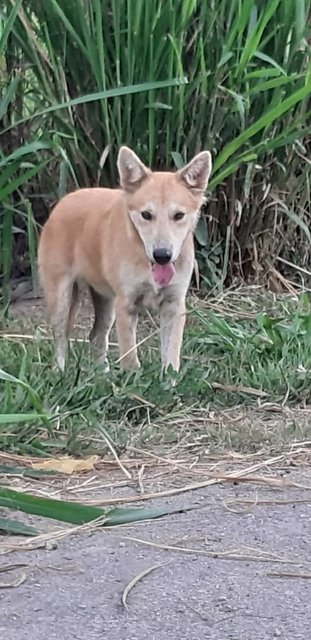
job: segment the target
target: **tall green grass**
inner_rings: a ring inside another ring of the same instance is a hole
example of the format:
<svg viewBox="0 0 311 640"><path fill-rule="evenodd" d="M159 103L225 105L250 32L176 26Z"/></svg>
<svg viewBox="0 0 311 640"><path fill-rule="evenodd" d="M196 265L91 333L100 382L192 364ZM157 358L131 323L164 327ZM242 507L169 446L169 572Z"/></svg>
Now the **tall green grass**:
<svg viewBox="0 0 311 640"><path fill-rule="evenodd" d="M35 204L33 190L44 191L48 188L48 201L64 194L69 186L77 186L90 182L79 144L79 133L74 114L77 109L92 112L99 105L104 106L108 100L157 91L184 84L186 80L183 76L125 85L115 82L110 86L105 83L91 84L89 92L81 95L77 87L71 94L65 87L67 81L64 68L58 65L57 55L53 51L49 34L46 30L36 33L39 14L35 13L35 7L20 0L11 8L11 2L4 3L5 7L2 13L0 8L0 59L5 68L6 74L0 102L0 261L1 282L4 302L8 302L9 294L8 285L12 270L12 258L16 255L15 244L23 246L21 252L26 251L32 277L36 280L35 249L37 234L37 222L31 205ZM59 7L55 5L56 15L60 14L71 32L70 26ZM93 174L98 175L99 163L97 159L93 165ZM27 65L23 74L20 69L21 64ZM25 238L20 242L14 240L21 235ZM82 126L84 136L88 121ZM21 222L18 226L14 223L17 218ZM53 70L49 59L55 62ZM49 24L52 34L54 26ZM37 26L35 31L32 22ZM30 19L27 14L31 10Z"/></svg>
<svg viewBox="0 0 311 640"><path fill-rule="evenodd" d="M0 54L7 78L2 99L7 107L0 139L9 140L14 152L36 141L48 145L45 149L29 150L34 176L26 174L18 189L24 193L24 182L30 179L48 203L75 185L117 184L115 163L117 150L121 143L129 144L150 164L158 168L180 165L197 151L207 147L214 155L214 168L210 186L211 199L206 217L202 219L197 233L199 263L206 286L223 285L228 276L257 274L262 267L269 271L271 260L281 252L288 261L295 261L297 248L303 267L310 259L308 228L310 224L310 164L308 160L307 143L311 128L309 96L311 89L310 40L310 0L222 0L205 3L194 0L149 0L143 3L132 0L48 0L22 0L16 3L3 0L0 15L3 30L9 31ZM3 247L6 262L12 235L11 214L6 213Z"/></svg>

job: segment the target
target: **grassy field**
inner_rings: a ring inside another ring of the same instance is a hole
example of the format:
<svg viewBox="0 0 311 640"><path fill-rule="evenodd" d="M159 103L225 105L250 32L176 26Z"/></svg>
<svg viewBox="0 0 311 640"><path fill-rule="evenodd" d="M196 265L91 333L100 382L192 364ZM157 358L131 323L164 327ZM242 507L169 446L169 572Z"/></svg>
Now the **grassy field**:
<svg viewBox="0 0 311 640"><path fill-rule="evenodd" d="M93 363L87 343L75 339L72 343L66 372L63 377L52 367L53 347L48 327L41 323L34 325L31 320L6 320L1 331L0 386L0 449L22 454L45 455L67 452L77 455L93 452L107 453L112 448L119 454L129 447L171 447L196 448L200 452L227 447L242 451L255 451L263 447L280 447L285 442L306 437L311 430L302 408L310 402L311 342L311 305L305 293L298 299L287 296L277 300L272 295L240 290L206 302L191 297L188 307L189 313L183 353L183 363L176 387L172 385L171 376L160 379L157 327L146 317L140 334L142 370L134 374L121 373L116 362L118 356L113 335L110 359L113 368L107 376Z"/></svg>

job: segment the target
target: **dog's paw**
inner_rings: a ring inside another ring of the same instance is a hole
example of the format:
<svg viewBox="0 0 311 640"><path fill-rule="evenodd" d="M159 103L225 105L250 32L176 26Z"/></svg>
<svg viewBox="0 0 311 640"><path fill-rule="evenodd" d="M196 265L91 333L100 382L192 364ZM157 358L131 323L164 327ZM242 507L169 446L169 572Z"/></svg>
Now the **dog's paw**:
<svg viewBox="0 0 311 640"><path fill-rule="evenodd" d="M106 356L102 356L97 359L97 360L101 368L104 373L108 373L110 370L110 366L108 358Z"/></svg>
<svg viewBox="0 0 311 640"><path fill-rule="evenodd" d="M169 388L170 387L174 387L177 385L178 379L178 372L177 370L173 368L171 364L164 366L162 368L161 376L162 380L166 382Z"/></svg>
<svg viewBox="0 0 311 640"><path fill-rule="evenodd" d="M103 369L104 373L108 373L110 370L110 365L108 360L107 358L103 361L102 366L103 364Z"/></svg>
<svg viewBox="0 0 311 640"><path fill-rule="evenodd" d="M55 373L59 375L60 377L64 375L65 369L65 362L58 363L60 362L58 361L54 361L51 368L53 373Z"/></svg>
<svg viewBox="0 0 311 640"><path fill-rule="evenodd" d="M137 371L141 368L141 364L139 360L137 358L134 360L122 359L118 360L120 361L120 367L122 371Z"/></svg>

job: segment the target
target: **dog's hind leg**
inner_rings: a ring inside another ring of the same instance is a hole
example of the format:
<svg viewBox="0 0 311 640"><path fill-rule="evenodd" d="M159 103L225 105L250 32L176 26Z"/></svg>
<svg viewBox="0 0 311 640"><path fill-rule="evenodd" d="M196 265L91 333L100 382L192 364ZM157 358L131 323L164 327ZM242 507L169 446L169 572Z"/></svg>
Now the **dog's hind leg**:
<svg viewBox="0 0 311 640"><path fill-rule="evenodd" d="M67 332L68 333L73 329L75 322L77 312L79 305L79 287L77 282L73 282L72 292L72 296L69 313Z"/></svg>
<svg viewBox="0 0 311 640"><path fill-rule="evenodd" d="M60 370L64 371L65 367L65 363L68 345L68 336L70 325L73 320L74 313L78 298L78 286L67 276L60 276L48 282L43 280L42 282L51 324L53 331L55 346L55 355L57 364Z"/></svg>
<svg viewBox="0 0 311 640"><path fill-rule="evenodd" d="M94 308L94 321L92 329L90 333L89 338L93 345L97 358L104 366L105 371L109 371L109 364L107 358L107 354L109 342L109 335L115 319L114 306L114 302L113 298L105 297L98 293L91 285L89 288Z"/></svg>

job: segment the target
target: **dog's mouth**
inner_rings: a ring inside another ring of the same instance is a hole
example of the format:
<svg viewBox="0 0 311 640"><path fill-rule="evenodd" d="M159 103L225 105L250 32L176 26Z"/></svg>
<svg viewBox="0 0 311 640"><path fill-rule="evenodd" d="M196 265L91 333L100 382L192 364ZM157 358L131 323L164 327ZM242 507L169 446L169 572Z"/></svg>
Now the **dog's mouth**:
<svg viewBox="0 0 311 640"><path fill-rule="evenodd" d="M168 286L172 279L175 273L175 269L174 264L170 262L166 264L153 263L151 267L153 278L158 287L163 287Z"/></svg>

